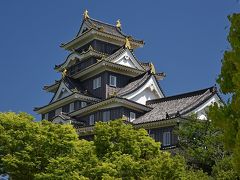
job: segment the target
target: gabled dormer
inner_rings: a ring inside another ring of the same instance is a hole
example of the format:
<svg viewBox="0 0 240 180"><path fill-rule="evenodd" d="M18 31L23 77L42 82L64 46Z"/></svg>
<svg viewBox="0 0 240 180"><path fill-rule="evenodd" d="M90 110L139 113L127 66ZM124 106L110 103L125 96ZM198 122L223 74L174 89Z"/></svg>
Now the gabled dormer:
<svg viewBox="0 0 240 180"><path fill-rule="evenodd" d="M63 77L59 83L57 89L54 94L49 104L46 105L41 107L38 107L33 110L42 115L43 119L46 119L51 120L55 117L61 114L62 112L67 113L77 110L86 106L94 103L100 101L100 99L96 98L80 85L82 84L76 80L73 79L66 76L63 76Z"/></svg>
<svg viewBox="0 0 240 180"><path fill-rule="evenodd" d="M107 61L118 64L124 66L136 69L143 71L145 71L144 67L141 64L137 59L133 53L133 51L125 47L123 47L121 48L113 54L109 56L106 58L104 59Z"/></svg>
<svg viewBox="0 0 240 180"><path fill-rule="evenodd" d="M89 46L88 50L85 51L81 53L79 53L75 51L69 54L65 60L62 64L57 65L56 64L54 69L59 72L61 72L65 69L69 69L71 71L79 71L97 62L98 59L102 59L103 57L108 56L107 54L94 50L92 46ZM72 75L75 73L73 72L69 72L70 74L68 75Z"/></svg>

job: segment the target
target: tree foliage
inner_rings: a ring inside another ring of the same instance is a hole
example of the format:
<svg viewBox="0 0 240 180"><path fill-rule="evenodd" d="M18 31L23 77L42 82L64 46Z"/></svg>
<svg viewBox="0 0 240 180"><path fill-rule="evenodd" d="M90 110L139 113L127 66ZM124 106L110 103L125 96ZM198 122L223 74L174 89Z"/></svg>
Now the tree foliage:
<svg viewBox="0 0 240 180"><path fill-rule="evenodd" d="M193 177L197 178L198 177L205 177L201 175L204 172L208 173L210 177L214 179L231 180L239 178L239 177L233 167L232 161L232 157L231 153L226 151L224 148L223 135L223 131L219 128L214 126L211 120L199 120L194 116L185 119L183 123L181 123L179 127L176 128L176 133L179 137L179 154L183 156L186 160L188 167L194 170L199 172L197 173L193 172Z"/></svg>
<svg viewBox="0 0 240 180"><path fill-rule="evenodd" d="M135 130L131 125L126 124L121 120L117 120L106 123L100 122L96 124L95 137L93 142L83 140L79 140L74 128L69 125L65 125L53 124L47 121L37 122L33 122L33 117L24 113L14 114L16 113L0 113L0 165L1 173L6 173L13 179L21 180L22 179L57 180L70 179L76 180L95 179L199 179L198 177L208 176L202 172L188 171L183 158L179 156L172 157L168 152L164 152L159 149L160 145L150 138L144 129Z"/></svg>
<svg viewBox="0 0 240 180"><path fill-rule="evenodd" d="M79 140L75 130L69 125L61 125L53 124L47 121L38 122L33 122L33 117L24 113L16 114L11 112L9 113L0 113L0 165L1 173L8 173L12 179L34 179L35 176L45 171L49 171L54 163L59 164L55 161L63 162L61 161L72 162L67 164L62 172L72 172L72 168L75 161L72 161L76 155L82 154L81 158L84 157L84 161L91 159L91 156L87 156L91 153L91 148L87 148L93 145L92 143L87 141ZM61 173L61 169L56 169L56 173ZM78 165L84 167L84 163Z"/></svg>
<svg viewBox="0 0 240 180"><path fill-rule="evenodd" d="M233 161L235 169L236 169L240 175L240 14L234 14L228 17L231 24L230 30L229 32L228 39L230 46L229 50L225 51L224 56L222 61L222 65L221 72L217 80L217 81L220 86L221 91L225 94L231 94L231 99L225 106L219 107L216 105L212 107L209 115L213 122L224 131L224 142L227 149L228 150L233 152Z"/></svg>
<svg viewBox="0 0 240 180"><path fill-rule="evenodd" d="M177 135L179 136L179 143L180 149L179 153L184 156L187 162L190 167L196 169L200 169L209 174L211 174L212 168L218 160L222 159L225 156L226 152L224 151L222 139L222 133L219 129L214 127L212 123L208 120L202 121L193 116L184 120L176 130Z"/></svg>

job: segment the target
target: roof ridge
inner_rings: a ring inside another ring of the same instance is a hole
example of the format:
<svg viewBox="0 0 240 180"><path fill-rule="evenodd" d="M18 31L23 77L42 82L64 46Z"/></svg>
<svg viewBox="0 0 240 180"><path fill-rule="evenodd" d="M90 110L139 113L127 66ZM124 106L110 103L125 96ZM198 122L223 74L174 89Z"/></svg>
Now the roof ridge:
<svg viewBox="0 0 240 180"><path fill-rule="evenodd" d="M134 91L134 90L139 88L139 86L141 86L147 82L145 81L148 81L150 79L151 75L151 73L150 75L147 71L146 73L142 73L142 74L136 77L132 78L133 80L127 84L127 85L122 88L120 88L117 92L118 95L122 96L130 93ZM135 86L128 89L127 92L122 92L120 91L128 86L131 86L131 82L132 83L141 79L145 79L143 78L147 78L143 81L138 82Z"/></svg>
<svg viewBox="0 0 240 180"><path fill-rule="evenodd" d="M89 20L95 21L99 23L100 23L113 27L117 29L118 28L114 25L109 23L103 22L103 21L92 18L87 19ZM89 22L93 23L91 21Z"/></svg>
<svg viewBox="0 0 240 180"><path fill-rule="evenodd" d="M90 51L94 52L98 54L100 54L104 56L107 56L108 54L98 51L94 49L88 49L87 51L83 51L80 53L76 51L71 52L65 59L66 60L62 63L54 66L56 67L53 69L58 69L59 68L67 62L67 60L71 55L75 54L79 56L85 55L86 54L90 52Z"/></svg>
<svg viewBox="0 0 240 180"><path fill-rule="evenodd" d="M211 87L198 90L194 91L192 91L180 94L175 95L162 98L158 99L150 100L146 102L148 104L146 105L159 103L161 102L168 101L172 100L179 99L187 97L194 96L198 95L203 94L208 90L212 91L214 87L215 88L216 87L212 86Z"/></svg>
<svg viewBox="0 0 240 180"><path fill-rule="evenodd" d="M120 52L126 49L123 46L117 50L117 51L105 58L105 60L110 60L114 58L115 58L120 55L118 55L116 56L116 54L118 54ZM120 54L121 55L122 53ZM115 56L116 56L116 57Z"/></svg>
<svg viewBox="0 0 240 180"><path fill-rule="evenodd" d="M207 101L208 100L210 100L208 99L214 95L214 94L209 95L211 96L203 97L208 93L206 92L210 91L210 89L208 90L199 97L187 107L184 109L180 110L180 114L182 114L182 115L187 113L192 109L193 109L198 106L198 105L203 103ZM201 98L204 98L200 103L199 100L203 99Z"/></svg>
<svg viewBox="0 0 240 180"><path fill-rule="evenodd" d="M90 21L95 21L95 22L103 24L115 29L123 36L127 37L130 35L125 35L127 34L123 33L121 29L116 27L117 26L106 22L103 22L103 21L92 18L89 18L88 21L89 22L93 24L95 23Z"/></svg>

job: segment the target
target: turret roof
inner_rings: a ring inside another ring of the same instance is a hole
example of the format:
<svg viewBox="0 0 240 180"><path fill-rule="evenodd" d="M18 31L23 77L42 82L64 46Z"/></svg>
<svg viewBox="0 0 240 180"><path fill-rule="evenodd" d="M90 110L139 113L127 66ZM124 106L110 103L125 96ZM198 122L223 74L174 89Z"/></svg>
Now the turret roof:
<svg viewBox="0 0 240 180"><path fill-rule="evenodd" d="M120 28L119 28L114 25L103 22L102 21L91 18L88 18L84 20L82 24L83 26L83 23L87 23L85 24L90 28L101 30L103 28L105 32L107 32L113 35L119 36L122 37L127 37L127 35L126 35L122 32ZM81 35L78 32L77 36Z"/></svg>
<svg viewBox="0 0 240 180"><path fill-rule="evenodd" d="M83 41L83 38L87 38L89 36L94 34L116 40L122 43L123 41L124 43L127 37L130 42L131 42L131 45L135 45L132 47L140 47L144 45L144 41L142 40L137 40L132 37L132 36L124 34L121 30L121 28L119 28L114 25L109 24L95 19L89 18L85 18L87 19L84 19L81 25L80 29L77 34L75 38L70 41L66 43L61 44L61 48L62 47L69 50L74 49L72 48L76 46L74 44L78 43L81 41ZM85 26L88 28L87 29L83 31L83 26Z"/></svg>
<svg viewBox="0 0 240 180"><path fill-rule="evenodd" d="M133 121L133 124L139 124L165 120L169 118L174 118L180 116L185 115L192 111L213 97L217 92L215 87L212 87L208 88L192 92L176 95L163 98L160 99L147 101L147 106L151 107L154 109L144 115ZM166 117L166 112L167 114L168 117Z"/></svg>

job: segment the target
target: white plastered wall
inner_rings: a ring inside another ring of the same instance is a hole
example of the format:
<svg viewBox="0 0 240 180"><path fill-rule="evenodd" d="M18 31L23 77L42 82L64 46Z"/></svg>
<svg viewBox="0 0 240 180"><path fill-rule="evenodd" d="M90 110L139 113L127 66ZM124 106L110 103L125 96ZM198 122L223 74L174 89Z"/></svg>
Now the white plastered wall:
<svg viewBox="0 0 240 180"><path fill-rule="evenodd" d="M130 94L123 96L123 97L141 104L146 105L146 101L156 99L163 98L164 96L159 87L155 78L152 76L143 86Z"/></svg>
<svg viewBox="0 0 240 180"><path fill-rule="evenodd" d="M205 120L207 119L207 115L206 112L209 106L213 105L215 102L219 104L220 106L221 102L221 101L217 94L215 94L215 95L203 104L196 108L193 112L196 114L198 119Z"/></svg>
<svg viewBox="0 0 240 180"><path fill-rule="evenodd" d="M118 64L129 67L141 70L144 70L142 66L140 65L132 54L127 48L123 54L122 54L117 58L111 61L113 62L117 64Z"/></svg>
<svg viewBox="0 0 240 180"><path fill-rule="evenodd" d="M59 87L53 100L51 101L53 102L57 100L67 96L73 93L66 87L66 86L62 81ZM61 94L62 92L63 91L64 91L62 95ZM62 96L60 97L59 98L60 95Z"/></svg>

